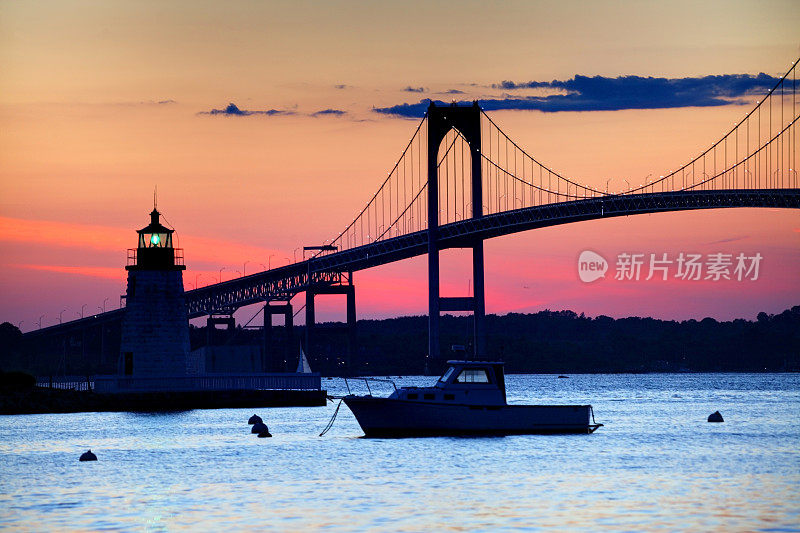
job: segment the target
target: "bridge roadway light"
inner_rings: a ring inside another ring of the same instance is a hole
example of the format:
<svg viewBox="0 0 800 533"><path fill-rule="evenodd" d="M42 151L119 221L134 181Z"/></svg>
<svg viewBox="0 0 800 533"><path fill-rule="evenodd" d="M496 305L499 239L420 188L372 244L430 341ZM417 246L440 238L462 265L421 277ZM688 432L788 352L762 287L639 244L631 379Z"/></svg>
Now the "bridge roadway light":
<svg viewBox="0 0 800 533"><path fill-rule="evenodd" d="M109 299L107 296L103 301L102 309L105 314L106 311L106 304Z"/></svg>
<svg viewBox="0 0 800 533"><path fill-rule="evenodd" d="M42 326L42 319L43 319L45 315L44 314L40 316L38 322L37 321L38 327L40 330Z"/></svg>
<svg viewBox="0 0 800 533"><path fill-rule="evenodd" d="M223 267L219 269L219 281L221 284L222 280L222 271L225 270L225 267Z"/></svg>
<svg viewBox="0 0 800 533"><path fill-rule="evenodd" d="M246 274L246 264L250 262L249 260L245 261L244 260L242 274L244 277Z"/></svg>
<svg viewBox="0 0 800 533"><path fill-rule="evenodd" d="M59 324L63 323L62 322L62 316L66 309L64 309L59 312Z"/></svg>

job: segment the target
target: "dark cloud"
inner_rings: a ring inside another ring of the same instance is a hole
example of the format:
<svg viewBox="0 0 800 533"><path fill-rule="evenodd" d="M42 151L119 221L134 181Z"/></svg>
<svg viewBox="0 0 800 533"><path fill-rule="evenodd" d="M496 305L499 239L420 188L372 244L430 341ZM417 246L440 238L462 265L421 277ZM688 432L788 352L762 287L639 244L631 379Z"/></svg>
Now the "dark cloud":
<svg viewBox="0 0 800 533"><path fill-rule="evenodd" d="M341 90L350 88L348 85L344 84L338 84L333 86L335 87L333 88Z"/></svg>
<svg viewBox="0 0 800 533"><path fill-rule="evenodd" d="M765 92L770 89L777 83L778 79L763 73L756 76L744 74L732 75L714 75L690 78L660 78L633 76L622 76L615 78L610 78L599 76L590 77L577 75L568 81L555 80L548 82L532 81L521 83L506 80L491 87L509 90L532 88L542 88L561 89L571 93L577 93L587 97L618 98L647 93L655 98L681 97L698 98L738 97L756 92Z"/></svg>
<svg viewBox="0 0 800 533"><path fill-rule="evenodd" d="M532 81L519 83L507 80L501 82L492 84L491 87L495 89L502 89L506 90L525 89L534 88L551 87L556 83L565 83L558 80L553 80L553 82L536 82Z"/></svg>
<svg viewBox="0 0 800 533"><path fill-rule="evenodd" d="M298 112L291 110L280 110L276 109L262 110L251 110L241 109L235 103L230 103L223 109L213 109L198 113L200 115L211 115L234 116L232 117L243 116L259 115L266 116L291 115L298 115ZM314 117L320 117L329 116L340 117L346 115L346 111L338 109L329 108L310 113L299 113L299 115Z"/></svg>
<svg viewBox="0 0 800 533"><path fill-rule="evenodd" d="M419 118L423 116L428 107L431 100L429 99L424 99L419 101L419 103L413 104L404 103L384 108L373 108L374 112L408 118Z"/></svg>
<svg viewBox="0 0 800 533"><path fill-rule="evenodd" d="M176 101L172 99L167 99L169 100L163 100L156 102L158 105L162 105L175 104L176 102Z"/></svg>
<svg viewBox="0 0 800 533"><path fill-rule="evenodd" d="M347 112L342 110L336 109L325 109L313 113L309 116L315 117L326 116L335 116L340 117L346 114Z"/></svg>
<svg viewBox="0 0 800 533"><path fill-rule="evenodd" d="M418 87L406 86L403 90L403 91L410 92L421 93L425 92L426 89L423 87Z"/></svg>
<svg viewBox="0 0 800 533"><path fill-rule="evenodd" d="M736 103L734 99L749 95L764 94L778 82L778 78L762 73L755 75L721 75L676 79L629 76L611 78L599 76L590 77L577 75L570 80L545 82L532 81L521 83L506 81L493 85L494 88L509 90L536 88L558 89L566 93L543 96L505 96L501 98L479 100L484 110L535 110L545 112L578 111L608 111L630 109L647 109L721 106ZM428 105L428 99L415 104L401 104L385 108L375 108L375 112L405 117L421 117Z"/></svg>
<svg viewBox="0 0 800 533"><path fill-rule="evenodd" d="M229 103L225 109L212 109L211 111L201 112L198 114L211 115L236 116L265 115L267 116L284 115L290 115L295 113L292 111L278 110L274 109L264 110L258 110L254 111L241 109L233 103Z"/></svg>

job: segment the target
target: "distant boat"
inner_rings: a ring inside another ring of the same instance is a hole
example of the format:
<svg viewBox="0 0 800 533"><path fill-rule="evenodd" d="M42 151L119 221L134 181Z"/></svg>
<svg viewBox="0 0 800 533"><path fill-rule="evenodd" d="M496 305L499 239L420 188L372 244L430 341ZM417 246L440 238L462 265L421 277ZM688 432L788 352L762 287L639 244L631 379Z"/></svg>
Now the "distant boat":
<svg viewBox="0 0 800 533"><path fill-rule="evenodd" d="M506 401L503 362L460 361L448 361L449 368L433 387L399 387L388 397L359 396L351 394L343 397L344 403L350 408L367 437L399 437L453 435L497 435L551 433L591 433L603 425L595 423L591 405L509 405Z"/></svg>
<svg viewBox="0 0 800 533"><path fill-rule="evenodd" d="M312 373L308 360L305 354L301 344L300 349L300 355L297 368L296 373Z"/></svg>

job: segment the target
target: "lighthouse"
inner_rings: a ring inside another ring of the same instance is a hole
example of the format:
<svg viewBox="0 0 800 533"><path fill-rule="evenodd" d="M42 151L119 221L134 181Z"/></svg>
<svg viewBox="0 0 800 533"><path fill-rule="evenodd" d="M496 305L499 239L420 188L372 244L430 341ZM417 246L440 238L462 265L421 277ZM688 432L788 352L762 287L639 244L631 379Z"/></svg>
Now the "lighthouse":
<svg viewBox="0 0 800 533"><path fill-rule="evenodd" d="M155 207L150 214L150 224L138 231L138 246L128 250L126 305L122 324L119 375L137 378L196 375L204 372L200 360L190 355L189 331L183 284L183 250L173 246L174 230L166 227L160 221L161 215Z"/></svg>

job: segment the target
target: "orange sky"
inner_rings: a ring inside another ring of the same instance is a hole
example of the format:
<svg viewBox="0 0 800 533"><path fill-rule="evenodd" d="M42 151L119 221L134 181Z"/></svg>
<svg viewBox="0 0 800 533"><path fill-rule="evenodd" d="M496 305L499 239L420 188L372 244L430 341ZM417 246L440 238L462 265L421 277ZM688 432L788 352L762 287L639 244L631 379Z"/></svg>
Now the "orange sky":
<svg viewBox="0 0 800 533"><path fill-rule="evenodd" d="M338 234L379 186L413 132L417 122L374 114L372 108L433 97L447 99L443 91L458 89L462 100L500 95L488 86L502 80L552 80L581 75L695 76L763 72L780 76L800 53L800 4L793 2L609 2L399 3L333 2L132 2L0 3L0 243L0 320L22 325L23 330L51 324L81 312L116 306L125 288L125 249L136 245L134 230L147 224L155 184L159 191L159 208L177 230L186 255L186 288L232 276L291 261L297 247L321 242ZM776 312L800 302L800 217L796 211L732 210L648 215L567 225L487 242L487 309L497 313L567 308L593 315L647 315L666 318L753 318L758 311ZM493 111L492 119L533 156L583 183L614 189L672 169L714 142L750 109L750 105L721 107L546 114L532 111ZM764 257L762 278L755 282L579 282L575 267L578 254L588 248L611 258L621 252L760 252ZM420 258L356 274L359 316L363 318L426 312L425 259ZM465 254L445 252L444 295L465 295L470 283ZM245 109L293 111L294 115L230 117L197 114L226 106L231 101ZM343 301L325 298L322 319L343 317ZM330 108L347 111L343 117L311 117L313 112ZM408 85L427 89L423 95L402 90Z"/></svg>

